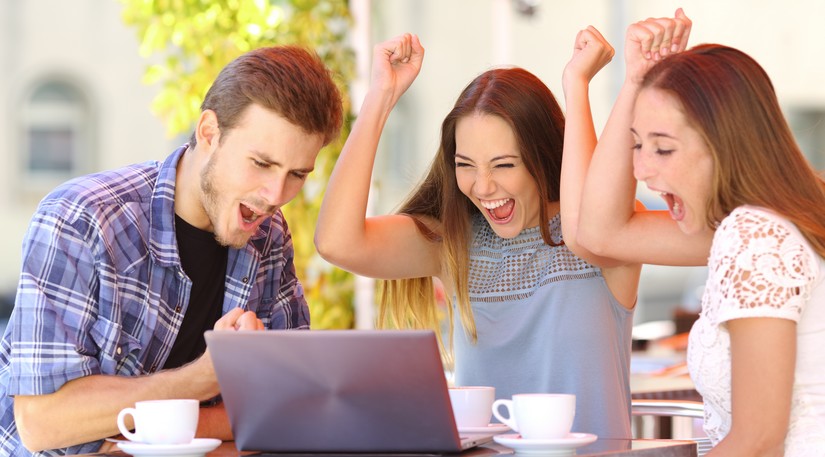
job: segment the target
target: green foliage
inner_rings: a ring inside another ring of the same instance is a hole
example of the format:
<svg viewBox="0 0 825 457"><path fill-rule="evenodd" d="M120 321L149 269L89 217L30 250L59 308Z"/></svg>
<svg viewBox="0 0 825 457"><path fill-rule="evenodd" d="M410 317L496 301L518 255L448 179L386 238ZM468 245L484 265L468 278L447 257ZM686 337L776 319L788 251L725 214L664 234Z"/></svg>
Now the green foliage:
<svg viewBox="0 0 825 457"><path fill-rule="evenodd" d="M346 35L352 20L345 0L119 0L124 6L122 17L125 23L136 28L140 41L140 54L154 62L146 70L143 81L147 84L161 84L161 89L151 108L165 121L170 135L190 133L200 113L200 104L209 87L221 69L234 58L251 49L279 44L298 44L314 48L332 72L344 96L345 113L351 112L347 84L354 76L354 54L346 43ZM293 235L297 273L302 282L311 311L314 328L350 328L353 324L353 276L329 265L318 256L312 239L324 188L351 125L351 119L346 119L342 135L319 153L314 172L308 179L302 192L283 209Z"/></svg>

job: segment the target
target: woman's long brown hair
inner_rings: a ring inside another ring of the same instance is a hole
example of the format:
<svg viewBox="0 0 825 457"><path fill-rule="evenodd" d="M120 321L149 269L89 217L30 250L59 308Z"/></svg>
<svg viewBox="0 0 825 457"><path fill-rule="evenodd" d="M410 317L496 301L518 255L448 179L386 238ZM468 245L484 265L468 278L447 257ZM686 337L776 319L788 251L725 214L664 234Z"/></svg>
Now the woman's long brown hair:
<svg viewBox="0 0 825 457"><path fill-rule="evenodd" d="M536 76L521 68L490 69L476 78L461 93L454 107L442 123L440 148L425 178L401 207L399 213L406 214L418 220L419 230L434 243L442 243L442 264L449 277L441 279L449 282L455 296L456 304L464 331L476 342L477 335L468 294L469 259L472 216L479 210L460 190L455 177L456 125L461 118L476 114L496 116L508 123L514 133L524 162L536 184L545 204L559 200L564 122L564 115L551 91ZM436 330L442 348L440 325L443 318L436 307L433 278L411 278L398 280L384 281L379 306L378 327L427 328ZM547 204L540 207L540 231L545 242L553 246L550 234ZM453 314L451 297L447 297L447 315L450 343L453 335ZM438 232L432 230L422 221L421 216L440 222ZM453 350L444 351L448 358Z"/></svg>
<svg viewBox="0 0 825 457"><path fill-rule="evenodd" d="M669 93L680 103L686 117L703 137L714 159L713 191L708 206L708 225L713 229L735 208L744 205L765 207L785 217L795 224L819 255L825 257L825 183L803 155L782 112L772 84L766 72L755 60L743 52L723 45L705 44L682 53L670 56L653 67L645 77L643 88L655 88Z"/></svg>

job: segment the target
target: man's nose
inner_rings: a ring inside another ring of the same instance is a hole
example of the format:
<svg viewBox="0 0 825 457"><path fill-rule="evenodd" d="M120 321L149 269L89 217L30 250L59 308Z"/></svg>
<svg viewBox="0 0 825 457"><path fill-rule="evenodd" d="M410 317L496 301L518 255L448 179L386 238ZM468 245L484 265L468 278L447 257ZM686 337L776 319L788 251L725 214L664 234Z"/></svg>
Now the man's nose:
<svg viewBox="0 0 825 457"><path fill-rule="evenodd" d="M280 176L266 182L264 186L261 188L260 195L264 202L272 209L282 206L285 193L286 179Z"/></svg>

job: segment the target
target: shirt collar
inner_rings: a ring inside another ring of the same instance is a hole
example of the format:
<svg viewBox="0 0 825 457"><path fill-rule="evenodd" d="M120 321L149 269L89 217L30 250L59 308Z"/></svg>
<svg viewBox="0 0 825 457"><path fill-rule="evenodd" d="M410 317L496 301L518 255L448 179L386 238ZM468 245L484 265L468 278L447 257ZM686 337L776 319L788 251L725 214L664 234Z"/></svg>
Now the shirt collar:
<svg viewBox="0 0 825 457"><path fill-rule="evenodd" d="M150 212L150 228L149 250L158 262L162 265L169 266L180 265L180 261L175 230L174 211L177 166L181 157L188 150L188 144L184 144L167 157L160 166L155 187L153 191ZM251 237L244 250L254 250L258 255L262 255L270 249L272 217L268 217L258 228L255 234Z"/></svg>

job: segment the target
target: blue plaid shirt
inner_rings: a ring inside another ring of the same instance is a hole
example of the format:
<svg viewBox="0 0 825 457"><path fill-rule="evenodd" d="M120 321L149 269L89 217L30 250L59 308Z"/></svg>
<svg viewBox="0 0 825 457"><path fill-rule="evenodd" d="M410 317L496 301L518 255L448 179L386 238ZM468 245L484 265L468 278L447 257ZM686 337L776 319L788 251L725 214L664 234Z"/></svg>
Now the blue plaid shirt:
<svg viewBox="0 0 825 457"><path fill-rule="evenodd" d="M149 162L75 179L57 188L40 203L23 242L23 262L14 309L0 346L0 456L31 456L19 440L13 413L13 395L37 395L53 393L70 380L96 374L135 376L156 372L165 364L187 309L191 284L180 263L174 223L175 166L187 147L183 145L163 162ZM264 222L243 249L229 249L223 308L224 313L236 307L254 311L268 329L309 328L309 311L294 270L292 241L281 212ZM97 452L102 440L36 454L55 455Z"/></svg>

